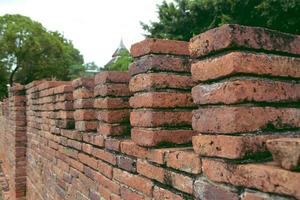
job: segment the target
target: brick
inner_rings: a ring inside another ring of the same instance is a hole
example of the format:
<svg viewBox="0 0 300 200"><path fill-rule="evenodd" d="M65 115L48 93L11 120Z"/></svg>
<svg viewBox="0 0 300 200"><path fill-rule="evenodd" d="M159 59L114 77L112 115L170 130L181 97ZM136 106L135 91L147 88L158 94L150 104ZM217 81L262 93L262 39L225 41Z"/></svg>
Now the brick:
<svg viewBox="0 0 300 200"><path fill-rule="evenodd" d="M299 100L300 96L300 84L298 84L291 82L276 81L265 79L245 79L237 78L237 79L221 82L210 84L201 84L193 88L192 91L193 99L195 104L233 104L249 102L291 102Z"/></svg>
<svg viewBox="0 0 300 200"><path fill-rule="evenodd" d="M257 154L258 153L267 152L266 141L270 139L286 137L297 137L297 133L290 132L273 134L275 133L271 132L263 135L248 135L250 136L244 135L240 136L218 135L202 135L194 136L192 140L193 140L193 146L195 153L199 154L202 156L214 157L218 157L232 159L241 159L251 155Z"/></svg>
<svg viewBox="0 0 300 200"><path fill-rule="evenodd" d="M70 85L60 85L62 86L55 87L54 90L54 94L60 94L73 92L73 87Z"/></svg>
<svg viewBox="0 0 300 200"><path fill-rule="evenodd" d="M188 44L188 42L174 40L170 40L156 39L148 38L138 43L132 45L131 50L130 49L131 54L134 58L149 54L162 54L183 55L189 55Z"/></svg>
<svg viewBox="0 0 300 200"><path fill-rule="evenodd" d="M79 153L78 155L79 161L93 168L93 169L97 169L98 164L97 160L90 156L86 155L82 153Z"/></svg>
<svg viewBox="0 0 300 200"><path fill-rule="evenodd" d="M122 141L120 145L121 151L123 153L132 156L140 158L146 158L146 157L148 154L148 150L145 148L141 147L137 145L132 141L130 140L126 140L128 141Z"/></svg>
<svg viewBox="0 0 300 200"><path fill-rule="evenodd" d="M79 78L72 81L72 86L75 88L83 87L90 88L90 89L94 88L94 78Z"/></svg>
<svg viewBox="0 0 300 200"><path fill-rule="evenodd" d="M95 76L95 83L96 85L100 84L111 83L128 83L130 78L129 74L127 72L113 71L107 71L99 73Z"/></svg>
<svg viewBox="0 0 300 200"><path fill-rule="evenodd" d="M179 190L186 193L191 194L193 193L193 184L194 180L190 177L185 175L170 171L166 171L165 178L166 183Z"/></svg>
<svg viewBox="0 0 300 200"><path fill-rule="evenodd" d="M288 171L277 167L272 164L229 164L222 161L203 159L203 169L204 175L213 181L221 183L228 183L236 186L240 186L257 189L264 192L276 193L280 194L294 196L292 197L299 198L300 196L300 192L298 188L298 184L300 179L300 174L298 173Z"/></svg>
<svg viewBox="0 0 300 200"><path fill-rule="evenodd" d="M148 74L140 74L135 76L130 80L129 87L131 92L146 91L150 91L153 89L189 89L195 85L195 83L192 79L191 76L185 75L170 74L164 73L150 73Z"/></svg>
<svg viewBox="0 0 300 200"><path fill-rule="evenodd" d="M94 91L86 88L79 88L75 90L74 89L73 96L74 100L77 99L85 99L92 98L94 97L93 92Z"/></svg>
<svg viewBox="0 0 300 200"><path fill-rule="evenodd" d="M96 114L94 110L76 110L74 113L74 119L77 121L84 121L95 120L96 118Z"/></svg>
<svg viewBox="0 0 300 200"><path fill-rule="evenodd" d="M74 109L89 109L94 108L94 99L78 99L74 101Z"/></svg>
<svg viewBox="0 0 300 200"><path fill-rule="evenodd" d="M121 195L122 199L127 200L143 200L145 199L144 196L137 193L131 190L124 187L121 187Z"/></svg>
<svg viewBox="0 0 300 200"><path fill-rule="evenodd" d="M291 198L279 196L277 195L273 195L269 194L256 191L250 190L246 190L241 196L241 200L287 200Z"/></svg>
<svg viewBox="0 0 300 200"><path fill-rule="evenodd" d="M286 108L264 107L241 107L234 106L230 107L201 108L194 112L192 124L194 129L202 133L225 133L238 133L272 129L270 130L283 130L289 128L298 128L300 123L300 110L296 108Z"/></svg>
<svg viewBox="0 0 300 200"><path fill-rule="evenodd" d="M269 140L267 142L267 147L268 149L272 154L274 161L278 163L282 168L289 170L294 170L299 168L300 166L300 138L281 138L277 139Z"/></svg>
<svg viewBox="0 0 300 200"><path fill-rule="evenodd" d="M96 173L95 176L95 180L102 186L107 189L112 193L116 194L120 194L120 185L116 182L114 182L114 181L107 178L101 174L100 173Z"/></svg>
<svg viewBox="0 0 300 200"><path fill-rule="evenodd" d="M170 199L171 200L183 200L186 199L181 196L177 194L167 190L159 187L157 186L154 187L153 196L154 200Z"/></svg>
<svg viewBox="0 0 300 200"><path fill-rule="evenodd" d="M91 154L92 152L93 146L89 144L83 143L82 144L82 151L88 154Z"/></svg>
<svg viewBox="0 0 300 200"><path fill-rule="evenodd" d="M238 191L233 189L226 186L219 186L215 184L210 183L200 178L195 181L194 188L194 194L196 198L196 199L207 200L221 200L219 199L228 200L239 200L239 198Z"/></svg>
<svg viewBox="0 0 300 200"><path fill-rule="evenodd" d="M227 24L220 27L209 30L199 35L194 37L190 40L189 47L190 52L192 57L198 57L205 56L212 53L233 49L238 48L261 50L272 52L279 52L293 54L300 54L300 47L299 49L300 38L298 35L294 35L280 32L264 28L255 27L251 27L233 24Z"/></svg>
<svg viewBox="0 0 300 200"><path fill-rule="evenodd" d="M150 127L169 126L167 127L174 126L191 126L192 117L192 113L191 110L168 111L162 111L142 110L135 110L130 113L130 120L131 126L138 127Z"/></svg>
<svg viewBox="0 0 300 200"><path fill-rule="evenodd" d="M79 131L92 131L97 130L98 122L96 121L76 121L75 124L75 129Z"/></svg>
<svg viewBox="0 0 300 200"><path fill-rule="evenodd" d="M109 152L102 149L94 148L93 149L92 155L96 157L113 165L116 165L117 163L117 158L115 154Z"/></svg>
<svg viewBox="0 0 300 200"><path fill-rule="evenodd" d="M134 62L129 65L129 72L131 76L142 73L157 71L161 72L162 71L170 72L171 71L179 73L190 73L191 66L190 63L189 58L172 56L173 55L158 55L150 54L152 55L147 55L134 60Z"/></svg>
<svg viewBox="0 0 300 200"><path fill-rule="evenodd" d="M125 110L101 110L97 111L97 118L100 122L101 121L108 123L116 123L129 122L130 112L128 109L123 109Z"/></svg>
<svg viewBox="0 0 300 200"><path fill-rule="evenodd" d="M112 84L103 85L99 85L95 87L94 94L95 97L100 96L104 97L106 96L123 97L127 97L131 95L129 89L128 85L127 84L123 84L111 83Z"/></svg>
<svg viewBox="0 0 300 200"><path fill-rule="evenodd" d="M183 108L190 107L194 107L194 106L191 94L189 93L168 92L148 92L150 93L136 94L134 95L136 96L131 97L129 101L130 102L130 106L134 108L168 108L185 107Z"/></svg>
<svg viewBox="0 0 300 200"><path fill-rule="evenodd" d="M119 182L124 184L130 187L151 197L152 196L153 188L153 182L145 178L126 172L116 168L114 168L113 173L113 178Z"/></svg>
<svg viewBox="0 0 300 200"><path fill-rule="evenodd" d="M98 133L103 135L106 136L114 136L127 135L125 134L129 133L129 129L128 125L116 124L111 124L100 122L97 129Z"/></svg>
<svg viewBox="0 0 300 200"><path fill-rule="evenodd" d="M135 172L137 171L136 166L136 159L126 156L122 155L121 155L117 157L117 166L121 169L123 169L130 172Z"/></svg>
<svg viewBox="0 0 300 200"><path fill-rule="evenodd" d="M113 171L113 167L110 165L100 160L98 160L98 172L99 172L105 176L110 179L112 178Z"/></svg>
<svg viewBox="0 0 300 200"><path fill-rule="evenodd" d="M72 167L78 170L79 171L83 172L83 169L84 165L76 160L72 159L73 158L68 158L67 161L71 167Z"/></svg>
<svg viewBox="0 0 300 200"><path fill-rule="evenodd" d="M94 102L94 106L95 108L106 109L116 109L125 108L129 108L129 102L128 98L118 98L107 97L103 98L96 98Z"/></svg>
<svg viewBox="0 0 300 200"><path fill-rule="evenodd" d="M199 61L192 64L191 70L193 79L199 81L205 81L210 80L242 74L254 74L266 76L277 77L287 77L300 78L300 71L298 67L300 63L300 59L293 57L282 56L270 54L264 54L245 52L231 52L224 55L219 56Z"/></svg>
<svg viewBox="0 0 300 200"><path fill-rule="evenodd" d="M142 175L148 178L158 181L162 183L165 183L165 169L163 167L159 167L149 163L150 162L144 161L146 160L141 160L139 159L137 163L137 172Z"/></svg>
<svg viewBox="0 0 300 200"><path fill-rule="evenodd" d="M184 151L177 151L168 153L167 160L167 166L178 170L183 171L188 173L199 174L201 173L201 166L202 168L200 156L196 154L191 150L186 150Z"/></svg>
<svg viewBox="0 0 300 200"><path fill-rule="evenodd" d="M78 150L81 150L82 148L82 143L77 141L68 139L67 143L68 145L69 146Z"/></svg>
<svg viewBox="0 0 300 200"><path fill-rule="evenodd" d="M197 134L195 131L191 130L167 130L147 129L146 129L135 128L131 129L131 137L133 141L139 145L144 146L155 146L162 143L169 143L182 144L187 143L191 141L193 136Z"/></svg>
<svg viewBox="0 0 300 200"><path fill-rule="evenodd" d="M109 200L111 195L111 192L107 189L104 187L100 185L98 189L98 190L101 195L101 199Z"/></svg>
<svg viewBox="0 0 300 200"><path fill-rule="evenodd" d="M120 151L120 141L121 143L120 139L110 138L106 138L105 143L105 148L109 150L118 151Z"/></svg>

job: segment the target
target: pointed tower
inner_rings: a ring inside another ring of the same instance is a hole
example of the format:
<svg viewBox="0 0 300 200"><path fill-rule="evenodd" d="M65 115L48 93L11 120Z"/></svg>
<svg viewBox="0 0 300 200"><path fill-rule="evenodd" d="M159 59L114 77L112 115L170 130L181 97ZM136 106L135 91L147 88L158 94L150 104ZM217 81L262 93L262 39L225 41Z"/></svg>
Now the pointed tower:
<svg viewBox="0 0 300 200"><path fill-rule="evenodd" d="M121 37L120 43L118 47L115 51L112 56L112 58L105 66L109 65L116 62L123 52L129 52L125 45L124 46L123 40Z"/></svg>

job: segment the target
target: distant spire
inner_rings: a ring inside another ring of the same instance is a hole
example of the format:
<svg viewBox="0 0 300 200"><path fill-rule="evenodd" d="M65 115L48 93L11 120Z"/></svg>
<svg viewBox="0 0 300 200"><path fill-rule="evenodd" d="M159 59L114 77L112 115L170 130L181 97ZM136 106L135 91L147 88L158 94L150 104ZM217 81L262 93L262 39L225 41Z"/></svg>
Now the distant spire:
<svg viewBox="0 0 300 200"><path fill-rule="evenodd" d="M122 36L121 38L119 46L119 49L126 49L126 45L125 47Z"/></svg>

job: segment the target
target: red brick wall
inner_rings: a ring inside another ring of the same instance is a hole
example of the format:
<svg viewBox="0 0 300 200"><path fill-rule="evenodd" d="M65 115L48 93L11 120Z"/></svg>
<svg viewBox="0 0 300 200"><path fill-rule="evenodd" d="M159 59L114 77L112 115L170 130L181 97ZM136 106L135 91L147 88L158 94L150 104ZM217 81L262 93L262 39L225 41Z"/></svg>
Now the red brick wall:
<svg viewBox="0 0 300 200"><path fill-rule="evenodd" d="M276 32L270 30L232 25L227 25L208 31L193 38L188 42L154 39L147 39L132 46L131 51L134 61L127 72L102 72L91 78L80 78L71 82L51 81L36 81L23 87L19 85L11 89L9 99L0 104L0 157L4 176L0 176L0 183L4 186L10 199L26 199L32 200L47 199L103 199L110 200L123 199L127 200L144 199L164 200L197 199L201 200L238 199L245 200L300 199L300 182L298 144L300 121L299 101L300 97L299 81L300 73L300 37ZM271 139L288 137L292 139L281 141ZM275 156L273 161L270 151Z"/></svg>

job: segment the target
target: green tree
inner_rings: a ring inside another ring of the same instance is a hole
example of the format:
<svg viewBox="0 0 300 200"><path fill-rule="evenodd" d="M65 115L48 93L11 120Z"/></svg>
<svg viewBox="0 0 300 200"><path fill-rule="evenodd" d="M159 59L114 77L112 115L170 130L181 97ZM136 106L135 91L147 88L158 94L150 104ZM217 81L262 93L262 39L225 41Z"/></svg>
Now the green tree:
<svg viewBox="0 0 300 200"><path fill-rule="evenodd" d="M105 66L103 70L110 71L127 71L128 69L129 64L132 63L133 60L128 50L124 49L119 54L114 60Z"/></svg>
<svg viewBox="0 0 300 200"><path fill-rule="evenodd" d="M158 5L158 22L150 22L149 24L141 23L143 28L147 32L146 36L150 37L187 40L196 35L209 29L228 23L232 23L252 26L265 27L285 32L296 34L300 34L300 0L174 0L174 2L168 3L165 1L160 5Z"/></svg>
<svg viewBox="0 0 300 200"><path fill-rule="evenodd" d="M8 73L15 75L13 81L26 84L34 80L49 78L55 78L58 80L69 80L80 74L84 69L83 62L83 58L79 51L73 46L72 42L66 39L59 33L46 30L41 24L27 17L19 15L5 15L0 17L0 66L4 66Z"/></svg>

